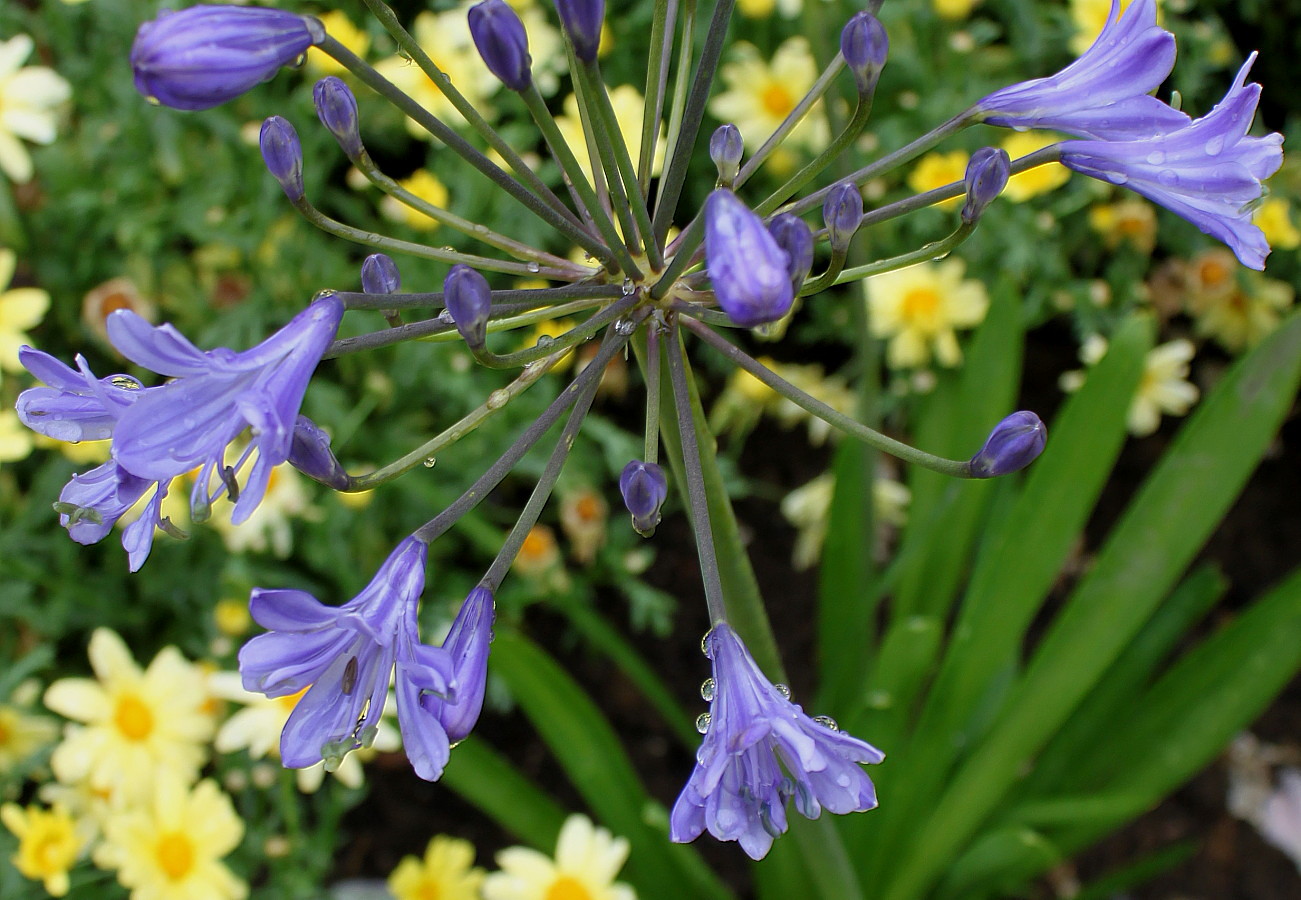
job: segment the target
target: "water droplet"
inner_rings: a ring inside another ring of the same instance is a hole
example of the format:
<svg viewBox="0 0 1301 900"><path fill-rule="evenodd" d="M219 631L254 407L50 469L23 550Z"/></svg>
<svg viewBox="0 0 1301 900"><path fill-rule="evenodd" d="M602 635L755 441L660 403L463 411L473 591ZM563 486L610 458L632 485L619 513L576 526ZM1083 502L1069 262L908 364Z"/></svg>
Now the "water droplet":
<svg viewBox="0 0 1301 900"><path fill-rule="evenodd" d="M837 722L832 718L828 716L817 716L812 718L812 721L817 724L832 731L838 731L840 730Z"/></svg>
<svg viewBox="0 0 1301 900"><path fill-rule="evenodd" d="M290 65L291 68L300 68L305 64L307 57L305 53L296 57Z"/></svg>
<svg viewBox="0 0 1301 900"><path fill-rule="evenodd" d="M708 713L702 713L697 718L695 724L697 731L701 734L705 734L708 732L712 719L711 715Z"/></svg>
<svg viewBox="0 0 1301 900"><path fill-rule="evenodd" d="M712 702L715 696L716 688L716 681L712 677L706 679L702 684L700 688L700 695L705 702Z"/></svg>
<svg viewBox="0 0 1301 900"><path fill-rule="evenodd" d="M445 325L455 325L454 318L449 309L445 309L440 312L438 319L439 322Z"/></svg>
<svg viewBox="0 0 1301 900"><path fill-rule="evenodd" d="M836 778L836 783L843 788L848 788L853 780L848 773L842 772Z"/></svg>
<svg viewBox="0 0 1301 900"><path fill-rule="evenodd" d="M433 468L436 464L436 457L431 456L423 460L423 466L427 468Z"/></svg>
<svg viewBox="0 0 1301 900"><path fill-rule="evenodd" d="M1178 185L1180 181L1178 174L1173 169L1165 169L1158 172L1157 179L1163 186L1172 187Z"/></svg>
<svg viewBox="0 0 1301 900"><path fill-rule="evenodd" d="M631 278L625 278L621 285L621 291L624 296L632 295L636 289L636 285Z"/></svg>
<svg viewBox="0 0 1301 900"><path fill-rule="evenodd" d="M113 387L126 390L138 390L142 388L141 383L135 379L125 375L116 375L111 378L110 382Z"/></svg>
<svg viewBox="0 0 1301 900"><path fill-rule="evenodd" d="M1129 179L1127 174L1120 172L1108 172L1106 175L1107 180L1112 183L1118 185L1123 185L1127 183Z"/></svg>
<svg viewBox="0 0 1301 900"><path fill-rule="evenodd" d="M1146 159L1149 164L1158 165L1165 163L1166 155L1162 150L1154 150L1147 155Z"/></svg>
<svg viewBox="0 0 1301 900"><path fill-rule="evenodd" d="M791 689L785 683L775 683L774 687L785 699L790 700L792 695Z"/></svg>
<svg viewBox="0 0 1301 900"><path fill-rule="evenodd" d="M486 400L486 406L490 409L496 410L501 408L506 405L510 398L509 392L504 389L499 389L492 392Z"/></svg>
<svg viewBox="0 0 1301 900"><path fill-rule="evenodd" d="M147 95L145 99L150 104L156 106L161 106L161 102L156 96Z"/></svg>
<svg viewBox="0 0 1301 900"><path fill-rule="evenodd" d="M1224 135L1217 135L1208 140L1204 147L1206 154L1213 156L1220 154L1224 148L1225 140Z"/></svg>
<svg viewBox="0 0 1301 900"><path fill-rule="evenodd" d="M631 335L636 329L637 323L631 319L627 318L619 318L614 324L614 328L617 334L624 336Z"/></svg>
<svg viewBox="0 0 1301 900"><path fill-rule="evenodd" d="M535 261L529 261L526 265L527 270L532 273L536 273L540 271L540 265Z"/></svg>
<svg viewBox="0 0 1301 900"><path fill-rule="evenodd" d="M549 335L540 335L537 339L535 346L539 348L548 348L555 343L555 338Z"/></svg>
<svg viewBox="0 0 1301 900"><path fill-rule="evenodd" d="M708 643L709 632L702 637L700 646L702 654L709 658L710 658L710 653Z"/></svg>

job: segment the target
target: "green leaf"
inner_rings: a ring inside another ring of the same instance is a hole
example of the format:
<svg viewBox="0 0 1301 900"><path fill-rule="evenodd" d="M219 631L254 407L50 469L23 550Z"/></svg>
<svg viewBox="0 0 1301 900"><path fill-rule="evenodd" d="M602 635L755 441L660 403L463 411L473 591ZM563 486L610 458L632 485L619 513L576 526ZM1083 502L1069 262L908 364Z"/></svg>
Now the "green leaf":
<svg viewBox="0 0 1301 900"><path fill-rule="evenodd" d="M1109 537L1095 563L1037 649L1024 677L1013 691L985 741L973 751L916 834L885 896L886 900L903 900L919 895L937 880L945 860L969 841L1031 759L1052 736L1143 625L1234 500L1272 438L1294 398L1301 369L1301 317L1295 314L1231 369L1190 418Z"/></svg>
<svg viewBox="0 0 1301 900"><path fill-rule="evenodd" d="M1003 895L1018 888L1037 873L1061 861L1061 852L1039 832L1021 826L1002 828L988 833L979 839L951 865L936 891L936 900L969 900L996 895Z"/></svg>
<svg viewBox="0 0 1301 900"><path fill-rule="evenodd" d="M496 751L477 738L469 737L455 748L442 779L443 783L485 813L507 831L541 851L549 853L554 850L557 836L566 816L566 811L548 795L533 784Z"/></svg>
<svg viewBox="0 0 1301 900"><path fill-rule="evenodd" d="M625 877L636 886L640 895L651 897L729 897L730 892L690 846L669 843L664 812L647 794L610 724L580 686L543 650L518 633L499 628L493 649L493 668L503 678L517 702L598 819L616 834L627 838L632 846Z"/></svg>

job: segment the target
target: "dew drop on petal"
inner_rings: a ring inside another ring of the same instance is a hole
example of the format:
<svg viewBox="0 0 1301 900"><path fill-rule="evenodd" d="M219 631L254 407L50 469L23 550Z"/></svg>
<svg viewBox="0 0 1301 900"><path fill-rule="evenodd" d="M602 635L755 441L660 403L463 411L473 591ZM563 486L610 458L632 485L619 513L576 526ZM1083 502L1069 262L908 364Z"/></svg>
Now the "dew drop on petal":
<svg viewBox="0 0 1301 900"><path fill-rule="evenodd" d="M707 734L712 720L710 713L702 713L697 718L695 724L696 730L701 734Z"/></svg>
<svg viewBox="0 0 1301 900"><path fill-rule="evenodd" d="M1149 164L1158 165L1165 163L1166 155L1162 150L1154 150L1147 155L1146 159Z"/></svg>
<svg viewBox="0 0 1301 900"><path fill-rule="evenodd" d="M712 702L715 696L716 688L716 681L712 677L706 679L702 684L700 688L700 694L702 699L706 702Z"/></svg>
<svg viewBox="0 0 1301 900"><path fill-rule="evenodd" d="M1209 139L1204 146L1204 150L1208 156L1215 156L1221 153L1224 147L1225 139L1223 135L1218 135Z"/></svg>
<svg viewBox="0 0 1301 900"><path fill-rule="evenodd" d="M826 716L817 716L812 718L812 721L817 724L832 731L838 731L840 730L837 722L832 717Z"/></svg>
<svg viewBox="0 0 1301 900"><path fill-rule="evenodd" d="M790 700L792 695L791 689L785 683L775 683L774 687L785 699Z"/></svg>

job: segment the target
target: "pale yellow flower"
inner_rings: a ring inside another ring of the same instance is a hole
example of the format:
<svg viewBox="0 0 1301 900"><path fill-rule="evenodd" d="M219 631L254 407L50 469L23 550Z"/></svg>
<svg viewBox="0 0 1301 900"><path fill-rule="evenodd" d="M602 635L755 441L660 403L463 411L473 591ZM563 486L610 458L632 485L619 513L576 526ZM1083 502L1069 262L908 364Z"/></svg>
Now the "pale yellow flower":
<svg viewBox="0 0 1301 900"><path fill-rule="evenodd" d="M932 7L938 16L949 21L963 20L969 17L974 7L978 5L981 0L932 0Z"/></svg>
<svg viewBox="0 0 1301 900"><path fill-rule="evenodd" d="M633 85L621 85L610 90L609 95L621 135L628 148L634 169L639 166L644 104L643 96ZM590 182L593 176L593 170L584 133L576 94L572 94L565 99L562 114L556 117L556 124L582 170ZM663 167L666 139L662 126L657 138L655 155L652 161L652 175L659 175Z"/></svg>
<svg viewBox="0 0 1301 900"><path fill-rule="evenodd" d="M1076 31L1070 43L1071 51L1079 55L1091 46L1103 29L1109 17L1112 0L1071 0L1070 5L1071 18L1076 27ZM1122 14L1134 0L1120 0L1120 9ZM1159 18L1161 0L1157 0Z"/></svg>
<svg viewBox="0 0 1301 900"><path fill-rule="evenodd" d="M803 392L846 415L852 415L857 402L856 394L839 375L826 375L823 367L817 364L788 364L772 362L767 367ZM764 408L784 427L789 428L801 422L807 422L810 442L816 446L822 445L832 433L832 426L824 420L814 415L781 394L773 391L770 403Z"/></svg>
<svg viewBox="0 0 1301 900"><path fill-rule="evenodd" d="M606 540L609 515L609 508L603 497L588 484L574 489L561 491L560 502L560 520L562 528L571 545L575 561L582 565L589 565L595 560L597 553Z"/></svg>
<svg viewBox="0 0 1301 900"><path fill-rule="evenodd" d="M573 814L565 821L559 836L554 860L535 850L523 847L510 847L498 853L495 858L501 871L489 874L483 884L483 897L487 900L635 900L636 895L631 886L613 880L628 857L629 845L625 838L612 836L606 829L597 827L584 815Z"/></svg>
<svg viewBox="0 0 1301 900"><path fill-rule="evenodd" d="M1115 248L1125 241L1144 253L1151 253L1155 244L1157 223L1154 210L1150 203L1138 198L1128 198L1115 203L1097 204L1088 210L1088 220L1091 228L1100 234L1109 248Z"/></svg>
<svg viewBox="0 0 1301 900"><path fill-rule="evenodd" d="M1148 436L1157 430L1162 415L1183 416L1199 398L1198 388L1186 380L1189 373L1189 364L1195 352L1194 344L1184 339L1177 339L1153 348L1145 357L1144 370L1127 414L1127 429L1136 437ZM1094 366L1107 352L1107 339L1095 334L1086 339L1080 350L1080 359L1088 366ZM1068 392L1078 389L1085 381L1086 373L1081 371L1064 372L1059 385Z"/></svg>
<svg viewBox="0 0 1301 900"><path fill-rule="evenodd" d="M34 445L34 434L22 424L14 410L4 408L0 413L0 463L20 461L30 455Z"/></svg>
<svg viewBox="0 0 1301 900"><path fill-rule="evenodd" d="M449 201L449 193L445 184L427 169L419 169L407 178L398 180L399 185L410 193L440 209L446 209ZM413 228L428 232L435 230L440 226L439 222L386 194L380 204L381 212L389 219L403 223Z"/></svg>
<svg viewBox="0 0 1301 900"><path fill-rule="evenodd" d="M780 510L789 523L796 528L797 532L792 552L792 566L798 570L806 570L818 564L828 531L830 509L834 497L835 477L833 473L825 473L788 493L781 501ZM906 522L911 496L909 489L899 481L886 477L875 477L873 481L873 513L878 530L899 528Z"/></svg>
<svg viewBox="0 0 1301 900"><path fill-rule="evenodd" d="M31 343L26 331L40 323L49 308L50 300L48 293L40 288L13 288L0 292L0 369L13 372L25 371L19 361L18 351L22 345ZM0 285L10 285L16 266L16 254L11 250L0 247ZM3 96L0 94L0 128L3 128ZM3 132L0 130L0 149L3 149ZM4 45L0 45L1 55Z"/></svg>
<svg viewBox="0 0 1301 900"><path fill-rule="evenodd" d="M1056 189L1069 181L1070 171L1059 163L1053 162L1038 166L1012 176L1001 195L1014 202L1021 202ZM1013 162L1038 150L1058 142L1055 136L1041 132L1014 132L1005 139L1001 145Z"/></svg>
<svg viewBox="0 0 1301 900"><path fill-rule="evenodd" d="M485 877L485 871L473 866L475 851L473 845L467 841L439 834L428 843L423 860L414 856L405 856L387 879L388 890L396 900L478 900L480 887Z"/></svg>
<svg viewBox="0 0 1301 900"><path fill-rule="evenodd" d="M43 146L52 143L56 135L56 118L54 110L70 98L71 89L67 81L50 68L41 66L22 66L34 49L34 42L29 36L20 34L0 44L0 170L13 182L24 183L32 179L33 173L32 161L20 138Z"/></svg>
<svg viewBox="0 0 1301 900"><path fill-rule="evenodd" d="M358 57L364 59L370 47L370 36L364 29L358 28L347 14L338 9L316 14L329 35ZM348 70L331 56L313 46L307 51L306 65L317 77L326 75L345 76Z"/></svg>
<svg viewBox="0 0 1301 900"><path fill-rule="evenodd" d="M1239 289L1238 276L1243 270L1233 253L1224 247L1211 247L1191 259L1185 271L1186 287L1188 291L1190 312L1196 314L1203 305L1222 300Z"/></svg>
<svg viewBox="0 0 1301 900"><path fill-rule="evenodd" d="M56 739L59 730L57 724L48 717L32 714L19 699L15 691L14 703L0 703L0 776L9 772L36 752L52 743Z"/></svg>
<svg viewBox="0 0 1301 900"><path fill-rule="evenodd" d="M737 0L736 7L739 13L748 18L766 18L776 11L784 18L790 19L800 14L803 8L803 0Z"/></svg>
<svg viewBox="0 0 1301 900"><path fill-rule="evenodd" d="M1296 228L1291 221L1289 200L1279 197L1271 197L1262 203L1253 217L1254 224L1261 228L1270 246L1275 249L1290 250L1301 246L1301 231Z"/></svg>
<svg viewBox="0 0 1301 900"><path fill-rule="evenodd" d="M214 622L221 633L229 637L241 637L249 632L252 624L252 619L249 611L247 599L240 597L228 597L220 600L214 605L213 616Z"/></svg>
<svg viewBox="0 0 1301 900"><path fill-rule="evenodd" d="M99 867L116 870L119 882L131 891L131 900L241 900L248 895L247 885L233 874L220 860L237 847L244 834L244 824L229 799L211 779L202 780L191 791L174 772L160 773L147 801L130 809L112 814L104 825L104 839L95 849L93 859Z"/></svg>
<svg viewBox="0 0 1301 900"><path fill-rule="evenodd" d="M95 630L89 644L89 659L97 678L65 678L52 683L45 693L44 703L52 710L81 724L67 724L64 737L51 756L51 767L60 782L89 781L92 788L125 803L139 802L148 796L155 778L167 774L186 781L194 777L207 754L204 744L211 736L214 727L202 673L173 647L164 647L142 673L119 636L105 627Z"/></svg>
<svg viewBox="0 0 1301 900"><path fill-rule="evenodd" d="M949 260L937 263L923 263L868 278L864 283L873 335L888 339L887 362L893 369L927 365L933 353L940 366L957 366L963 358L954 331L974 327L984 319L989 301L983 284L973 280L963 280L964 266L961 260Z"/></svg>
<svg viewBox="0 0 1301 900"><path fill-rule="evenodd" d="M1199 335L1212 337L1229 351L1236 353L1253 346L1278 327L1283 313L1294 303L1294 288L1284 281L1254 276L1253 272L1244 284L1222 294L1205 294L1198 298L1190 297L1189 308L1195 318L1196 330Z"/></svg>
<svg viewBox="0 0 1301 900"><path fill-rule="evenodd" d="M411 28L415 40L452 84L480 114L490 120L495 112L488 100L500 87L500 83L487 68L474 45L469 31L466 5L437 13L426 11L417 16ZM465 123L460 114L442 92L415 63L399 55L378 62L375 68L386 78L431 113L449 124L457 125ZM432 136L413 120L407 119L409 133L420 139L431 140Z"/></svg>
<svg viewBox="0 0 1301 900"><path fill-rule="evenodd" d="M740 130L746 147L755 151L771 135L815 83L819 73L807 39L796 36L788 39L778 47L770 63L765 61L757 48L747 42L739 42L733 47L731 60L722 66L720 73L727 90L711 98L708 112L720 121L733 124ZM823 106L820 101L812 107L783 143L783 147L802 146L812 153L827 147L830 136Z"/></svg>
<svg viewBox="0 0 1301 900"><path fill-rule="evenodd" d="M12 803L0 805L0 820L19 840L18 850L10 860L25 878L42 881L47 892L53 896L60 897L66 894L70 886L68 871L76 862L85 844L84 836L79 832L73 817L59 805L47 811L35 805L24 808Z"/></svg>
<svg viewBox="0 0 1301 900"><path fill-rule="evenodd" d="M281 734L290 716L307 689L283 697L269 698L262 694L243 689L241 676L236 672L213 672L208 677L208 689L214 697L238 703L243 707L230 716L217 732L213 747L220 753L232 753L245 748L253 760L269 757L278 758ZM393 752L401 747L398 731L384 718L380 719L375 739L371 746L347 754L333 775L347 787L357 789L364 783L364 764L380 752ZM297 786L305 793L314 793L323 783L325 772L323 761L297 771Z"/></svg>
<svg viewBox="0 0 1301 900"><path fill-rule="evenodd" d="M117 277L104 282L87 292L83 299L81 320L101 341L108 342L106 322L110 313L123 309L129 310L152 322L156 321L156 310L153 303L142 295L133 281L125 277Z"/></svg>
<svg viewBox="0 0 1301 900"><path fill-rule="evenodd" d="M954 150L947 152L932 152L923 157L910 172L907 179L907 186L918 194L964 180L967 166L970 158L968 152L961 150ZM939 208L952 209L964 202L964 194L936 204Z"/></svg>

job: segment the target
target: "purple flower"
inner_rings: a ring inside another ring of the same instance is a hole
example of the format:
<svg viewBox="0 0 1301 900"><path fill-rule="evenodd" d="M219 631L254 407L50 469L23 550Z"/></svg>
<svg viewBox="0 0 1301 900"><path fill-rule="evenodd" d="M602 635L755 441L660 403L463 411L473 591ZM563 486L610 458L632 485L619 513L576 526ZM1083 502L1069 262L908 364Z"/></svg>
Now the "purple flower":
<svg viewBox="0 0 1301 900"><path fill-rule="evenodd" d="M320 483L341 491L346 490L350 485L350 477L333 452L329 435L307 416L300 414L297 418L291 444L288 462L297 469Z"/></svg>
<svg viewBox="0 0 1301 900"><path fill-rule="evenodd" d="M779 247L761 219L728 189L716 189L705 201L705 245L707 268L719 306L740 326L752 327L775 321L788 312L794 300L787 254Z"/></svg>
<svg viewBox="0 0 1301 900"><path fill-rule="evenodd" d="M1282 135L1275 133L1262 137L1248 137L1260 95L1260 84L1244 84L1255 57L1254 53L1245 61L1226 97L1207 114L1181 128L1130 141L1066 141L1060 145L1062 163L1068 168L1130 189L1181 216L1204 232L1228 244L1243 265L1261 270L1270 249L1261 229L1252 223L1253 208L1264 192L1261 182L1278 170L1282 161Z"/></svg>
<svg viewBox="0 0 1301 900"><path fill-rule="evenodd" d="M359 132L359 115L356 99L350 88L340 79L334 76L328 76L315 83L313 90L314 104L321 122L334 136L344 153L351 159L355 160L362 154L363 146Z"/></svg>
<svg viewBox="0 0 1301 900"><path fill-rule="evenodd" d="M200 5L177 12L162 12L157 19L141 25L129 55L138 91L151 100L176 109L197 110L210 108L240 95L274 76L282 66L292 63L326 35L318 20L279 10L250 7Z"/></svg>
<svg viewBox="0 0 1301 900"><path fill-rule="evenodd" d="M487 664L495 614L493 594L485 587L476 587L466 598L456 616L442 647L451 659L456 687L454 700L429 693L419 695L408 685L406 704L411 713L403 713L404 734L412 730L436 730L443 734L442 740L455 744L465 739L476 724L482 709L486 686ZM403 708L403 688L400 684L398 689L399 709ZM421 743L431 746L437 742L437 734ZM412 757L417 772L421 774L421 763ZM421 776L433 781L438 775L429 776L422 772Z"/></svg>
<svg viewBox="0 0 1301 900"><path fill-rule="evenodd" d="M426 691L452 697L455 686L452 657L445 651L419 642L417 608L425 577L427 545L412 536L400 543L359 595L340 607L326 607L305 591L254 589L249 603L253 619L270 631L247 642L238 655L244 688L277 698L304 691L282 731L280 748L283 765L293 768L308 767L324 759L328 768L336 767L346 753L371 744L387 699L390 678L396 669L398 717L407 751L420 776L434 781L440 774L451 750L442 730L410 727L419 712L410 702Z"/></svg>
<svg viewBox="0 0 1301 900"><path fill-rule="evenodd" d="M673 842L690 842L707 829L718 840L737 840L748 855L760 860L787 827L786 802L794 797L796 810L809 819L817 818L824 808L835 814L872 809L877 802L873 783L858 763L879 763L885 756L867 743L840 732L830 720L810 718L780 690L766 679L730 625L719 622L706 637L707 654L713 661L713 685L707 682L703 694L713 693L706 734L697 756L697 765L671 813L670 832Z"/></svg>
<svg viewBox="0 0 1301 900"><path fill-rule="evenodd" d="M1077 60L1053 76L1015 84L986 96L977 105L985 122L1002 127L1051 129L1098 140L1133 140L1157 134L1188 124L1188 116L1149 95L1171 72L1176 52L1174 36L1157 25L1155 0L1136 0L1118 17L1118 0L1113 0L1108 21L1093 45Z"/></svg>
<svg viewBox="0 0 1301 900"><path fill-rule="evenodd" d="M964 177L966 200L961 211L961 218L964 223L972 224L1005 188L1010 176L1010 159L1008 153L1000 148L984 147L976 151L970 159Z"/></svg>
<svg viewBox="0 0 1301 900"><path fill-rule="evenodd" d="M273 468L288 459L300 404L310 376L336 332L344 305L331 295L318 299L260 345L240 353L223 348L202 352L170 325L155 327L131 311L118 310L106 322L111 342L126 358L173 380L144 392L122 412L113 435L112 456L123 469L142 479L164 481L198 467L199 472L191 498L191 508L200 513L212 502L207 492L214 475L220 476L227 489L234 486L233 473L225 469L225 448L248 427L253 437L242 459L232 467L235 472L256 451L257 458L235 500L231 521L237 525L247 519L264 495Z"/></svg>
<svg viewBox="0 0 1301 900"><path fill-rule="evenodd" d="M456 264L451 267L444 281L444 301L446 308L462 337L471 348L480 348L485 345L487 324L491 308L491 290L487 281L479 272L463 264Z"/></svg>
<svg viewBox="0 0 1301 900"><path fill-rule="evenodd" d="M997 424L978 453L969 460L968 467L972 477L983 478L996 477L1021 470L1040 456L1046 444L1046 428L1038 416L1032 412L1023 410L1012 413Z"/></svg>
<svg viewBox="0 0 1301 900"><path fill-rule="evenodd" d="M261 153L268 170L279 183L290 200L296 202L304 198L302 167L303 162L301 144L295 129L287 120L279 116L271 116L265 120L261 128L259 140Z"/></svg>

